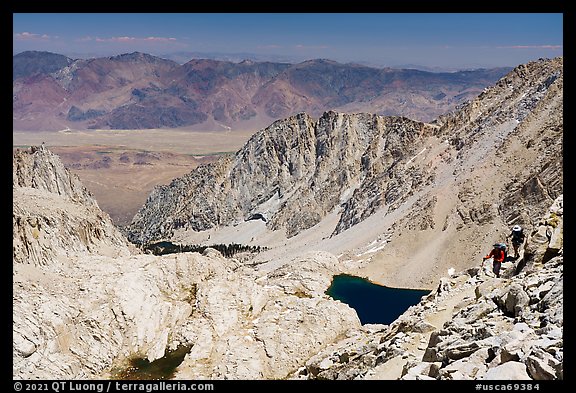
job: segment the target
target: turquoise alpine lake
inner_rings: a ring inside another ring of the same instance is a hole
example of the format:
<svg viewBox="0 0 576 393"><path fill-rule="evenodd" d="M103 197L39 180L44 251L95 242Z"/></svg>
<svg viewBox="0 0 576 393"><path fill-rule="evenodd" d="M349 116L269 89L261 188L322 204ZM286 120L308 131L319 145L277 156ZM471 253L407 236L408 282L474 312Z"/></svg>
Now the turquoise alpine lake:
<svg viewBox="0 0 576 393"><path fill-rule="evenodd" d="M363 278L350 275L343 274L334 276L331 284L326 293L332 298L343 302L355 309L362 324L390 324L411 306L419 303L422 297L430 293L428 290L422 290L391 288L375 284Z"/></svg>

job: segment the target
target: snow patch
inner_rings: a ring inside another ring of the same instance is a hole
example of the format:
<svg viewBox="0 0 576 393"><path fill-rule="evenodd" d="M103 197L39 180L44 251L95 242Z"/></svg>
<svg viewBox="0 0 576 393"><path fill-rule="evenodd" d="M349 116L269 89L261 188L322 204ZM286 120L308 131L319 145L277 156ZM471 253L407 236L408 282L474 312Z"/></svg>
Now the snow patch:
<svg viewBox="0 0 576 393"><path fill-rule="evenodd" d="M422 150L409 160L407 161L405 165L407 165L417 157L424 152L427 148L426 147L422 149Z"/></svg>

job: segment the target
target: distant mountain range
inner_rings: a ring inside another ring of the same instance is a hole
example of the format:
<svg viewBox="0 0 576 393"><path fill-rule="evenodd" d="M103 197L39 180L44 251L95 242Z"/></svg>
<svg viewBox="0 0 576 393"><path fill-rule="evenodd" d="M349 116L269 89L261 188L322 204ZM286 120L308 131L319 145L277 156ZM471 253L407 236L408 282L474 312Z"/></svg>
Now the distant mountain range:
<svg viewBox="0 0 576 393"><path fill-rule="evenodd" d="M14 130L115 129L185 128L203 130L260 129L277 119L304 112L317 117L327 110L337 110L341 112L368 112L383 115L399 115L423 121L430 121L473 98L508 72L511 68L482 69L467 71L436 73L410 69L376 68L355 64L342 64L331 60L317 59L295 64L275 62L257 62L249 60L236 62L207 59L194 59L184 64L139 52L92 59L71 59L62 55L46 52L27 51L13 56L13 126Z"/></svg>

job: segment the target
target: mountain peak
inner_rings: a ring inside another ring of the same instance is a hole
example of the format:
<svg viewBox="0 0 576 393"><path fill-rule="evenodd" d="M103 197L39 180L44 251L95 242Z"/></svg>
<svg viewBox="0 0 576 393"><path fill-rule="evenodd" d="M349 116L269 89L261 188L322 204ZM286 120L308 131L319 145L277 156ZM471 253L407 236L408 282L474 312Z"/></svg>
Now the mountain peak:
<svg viewBox="0 0 576 393"><path fill-rule="evenodd" d="M24 77L28 77L37 74L47 75L56 72L69 65L74 61L66 56L46 51L25 51L13 56L13 80Z"/></svg>
<svg viewBox="0 0 576 393"><path fill-rule="evenodd" d="M313 59L307 60L297 64L298 65L305 65L309 66L310 65L343 65L341 66L345 65L334 60L322 58L317 58L319 59Z"/></svg>
<svg viewBox="0 0 576 393"><path fill-rule="evenodd" d="M151 63L161 63L159 62L168 63L172 63L177 66L177 63L170 60L165 59L145 53L136 51L131 53L126 53L110 57L109 59L111 60L123 62L133 62L140 63L138 62Z"/></svg>

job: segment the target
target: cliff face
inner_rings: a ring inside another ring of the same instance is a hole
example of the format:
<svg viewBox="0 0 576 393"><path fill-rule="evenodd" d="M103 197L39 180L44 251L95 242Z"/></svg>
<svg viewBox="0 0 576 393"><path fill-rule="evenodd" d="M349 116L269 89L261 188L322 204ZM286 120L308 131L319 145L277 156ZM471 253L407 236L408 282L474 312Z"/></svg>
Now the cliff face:
<svg viewBox="0 0 576 393"><path fill-rule="evenodd" d="M204 166L179 179L175 179L170 185L158 187L151 193L145 205L137 214L128 229L131 241L142 243L171 236L174 229L182 227L196 231L237 223L257 214L264 216L271 230L285 230L288 238L315 225L334 209L347 201L355 192L360 193L367 206L363 209L351 204L344 207L342 223L334 230L338 232L385 203L391 204L404 198L411 188L422 183L422 174L418 171L407 172L397 164L414 153L415 140L431 134L435 127L404 118L359 114L350 115L327 112L317 122L304 113L275 123L254 135L234 157L224 157L216 163ZM374 187L374 183L382 184L385 180L386 189L384 193Z"/></svg>
<svg viewBox="0 0 576 393"><path fill-rule="evenodd" d="M13 161L13 189L22 188L31 188L59 195L60 197L89 206L95 206L96 202L82 184L78 177L71 174L64 166L58 157L42 146L33 147L29 150L22 150L18 149L14 152Z"/></svg>
<svg viewBox="0 0 576 393"><path fill-rule="evenodd" d="M58 257L66 258L69 253L86 251L114 255L125 255L130 253L130 249L134 249L114 225L108 215L100 210L96 202L77 177L68 171L57 156L53 154L42 145L26 150L15 150L13 157L13 254L15 263L38 265L46 265Z"/></svg>

